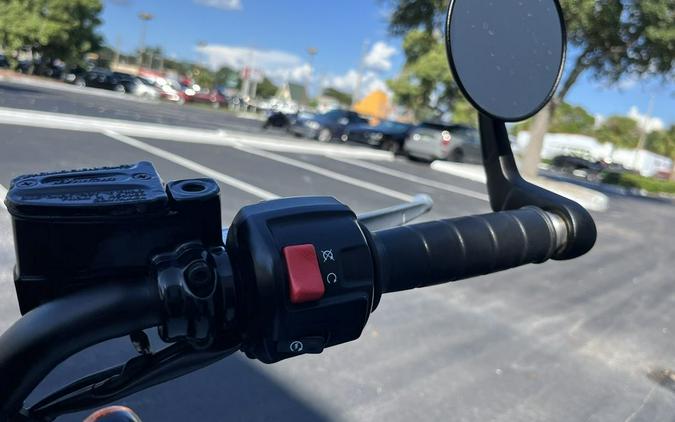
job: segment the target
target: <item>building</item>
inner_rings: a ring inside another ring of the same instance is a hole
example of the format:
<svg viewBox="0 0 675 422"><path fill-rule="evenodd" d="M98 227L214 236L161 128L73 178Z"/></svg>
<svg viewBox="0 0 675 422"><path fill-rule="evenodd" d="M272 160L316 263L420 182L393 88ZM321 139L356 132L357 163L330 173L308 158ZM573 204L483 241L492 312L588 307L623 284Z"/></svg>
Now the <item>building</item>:
<svg viewBox="0 0 675 422"><path fill-rule="evenodd" d="M275 97L282 101L289 103L294 103L301 107L306 107L309 103L309 99L306 90L304 86L299 84L287 82L288 83L284 83L277 93Z"/></svg>
<svg viewBox="0 0 675 422"><path fill-rule="evenodd" d="M550 133L545 135L541 156L544 159L551 159L560 155L573 156L577 156L591 160L605 160L609 158L614 148L612 144L608 143L600 143L594 138L589 136L576 134L570 134ZM523 131L518 133L516 141L517 151L524 151L529 143L530 137L529 132Z"/></svg>
<svg viewBox="0 0 675 422"><path fill-rule="evenodd" d="M353 108L358 113L378 119L384 119L388 118L392 111L392 107L389 101L388 95L383 90L375 90L354 105Z"/></svg>
<svg viewBox="0 0 675 422"><path fill-rule="evenodd" d="M672 172L673 162L670 158L644 150L627 149L615 148L613 144L599 142L593 137L575 134L564 134L552 133L545 135L541 156L544 159L551 159L560 155L577 156L594 161L614 162L623 165L626 169L634 170L647 177L666 177ZM515 151L524 151L529 143L530 136L528 132L523 131L518 134L515 147Z"/></svg>
<svg viewBox="0 0 675 422"><path fill-rule="evenodd" d="M673 162L670 158L645 150L623 149L615 149L611 155L612 161L623 165L625 168L637 171L643 176L651 177L668 178L673 168Z"/></svg>

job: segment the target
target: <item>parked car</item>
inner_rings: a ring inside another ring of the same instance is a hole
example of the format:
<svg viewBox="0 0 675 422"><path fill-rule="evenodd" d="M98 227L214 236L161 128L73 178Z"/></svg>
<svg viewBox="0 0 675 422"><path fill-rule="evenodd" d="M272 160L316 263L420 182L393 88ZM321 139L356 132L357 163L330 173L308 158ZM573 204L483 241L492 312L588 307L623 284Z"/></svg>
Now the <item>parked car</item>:
<svg viewBox="0 0 675 422"><path fill-rule="evenodd" d="M9 62L4 54L0 54L0 68L9 68L10 65Z"/></svg>
<svg viewBox="0 0 675 422"><path fill-rule="evenodd" d="M184 87L183 92L184 102L189 102L207 104L211 104L215 109L227 104L227 98L218 91L214 89L212 90L202 88L198 85L194 85L190 87Z"/></svg>
<svg viewBox="0 0 675 422"><path fill-rule="evenodd" d="M601 173L605 171L615 173L621 173L626 170L621 165L615 164L610 164L598 161L593 161L577 156L569 156L561 155L553 158L550 165L557 171L586 179L590 181L599 181L601 178Z"/></svg>
<svg viewBox="0 0 675 422"><path fill-rule="evenodd" d="M263 129L267 129L271 127L280 128L288 128L291 123L291 117L292 115L284 113L280 111L274 111L269 114L267 118L262 127Z"/></svg>
<svg viewBox="0 0 675 422"><path fill-rule="evenodd" d="M474 128L464 125L451 125L439 123L425 122L413 128L404 142L404 151L409 157L427 160L450 160L460 162L481 162L481 152L479 132Z"/></svg>
<svg viewBox="0 0 675 422"><path fill-rule="evenodd" d="M76 74L74 78L67 78L67 80L72 79L72 83L78 86L85 87L91 87L111 90L122 93L126 91L125 87L120 78L114 75L114 73L109 70L100 68L94 68L94 69L77 74Z"/></svg>
<svg viewBox="0 0 675 422"><path fill-rule="evenodd" d="M137 78L139 82L136 86L136 91L134 91L134 94L142 97L151 99L155 99L159 98L159 88L150 80L140 76Z"/></svg>
<svg viewBox="0 0 675 422"><path fill-rule="evenodd" d="M413 129L413 125L386 120L375 126L364 124L355 125L348 127L345 131L346 140L354 142L363 143L396 153L402 151L405 140L409 133Z"/></svg>
<svg viewBox="0 0 675 422"><path fill-rule="evenodd" d="M173 79L159 78L155 80L155 84L159 90L159 94L160 98L164 100L181 104L185 103L185 95L182 87L179 82Z"/></svg>
<svg viewBox="0 0 675 422"><path fill-rule="evenodd" d="M262 127L263 129L267 129L271 127L285 128L288 132L293 124L301 124L300 121L312 119L317 115L314 113L303 111L292 113L285 113L281 111L273 111L268 114L268 116Z"/></svg>
<svg viewBox="0 0 675 422"><path fill-rule="evenodd" d="M345 140L345 132L350 126L366 124L368 120L360 116L356 112L345 110L337 109L306 119L297 119L290 127L289 131L297 136L301 136L312 139L316 139L322 142L328 142L335 139Z"/></svg>
<svg viewBox="0 0 675 422"><path fill-rule="evenodd" d="M144 78L126 73L120 72L113 72L113 74L124 87L124 92L141 97L153 99L159 97L159 92L151 82Z"/></svg>
<svg viewBox="0 0 675 422"><path fill-rule="evenodd" d="M88 69L78 65L72 68L67 71L65 76L64 81L68 83L77 85L82 87L86 86L83 78L84 74L88 72Z"/></svg>

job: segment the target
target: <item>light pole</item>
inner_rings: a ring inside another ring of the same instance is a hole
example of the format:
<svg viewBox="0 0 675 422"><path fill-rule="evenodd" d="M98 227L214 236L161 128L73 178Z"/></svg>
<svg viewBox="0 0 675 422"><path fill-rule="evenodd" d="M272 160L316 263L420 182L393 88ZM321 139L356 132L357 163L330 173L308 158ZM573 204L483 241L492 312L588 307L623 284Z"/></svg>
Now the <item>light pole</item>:
<svg viewBox="0 0 675 422"><path fill-rule="evenodd" d="M352 107L358 102L358 98L360 94L363 77L365 62L367 51L369 44L369 40L365 39L362 48L362 52L357 73L357 77L353 94L352 99Z"/></svg>
<svg viewBox="0 0 675 422"><path fill-rule="evenodd" d="M645 116L638 120L638 126L640 134L633 158L633 169L637 169L639 165L639 155L641 150L644 149L648 132L648 127L651 117L653 111L654 99L654 94L651 94L648 105L647 112Z"/></svg>
<svg viewBox="0 0 675 422"><path fill-rule="evenodd" d="M206 53L204 52L204 48L208 45L207 42L203 41L198 41L197 44L197 49L199 57L199 63L202 67L206 68L207 67L206 62Z"/></svg>
<svg viewBox="0 0 675 422"><path fill-rule="evenodd" d="M318 49L314 47L310 47L306 49L309 56L309 63L310 69L308 77L307 86L307 95L311 91L311 87L313 78L313 68L314 58L318 52Z"/></svg>
<svg viewBox="0 0 675 422"><path fill-rule="evenodd" d="M147 29L147 22L153 19L154 17L153 15L147 12L140 12L138 16L142 24L139 45L139 72L143 65L143 59L145 48L145 40Z"/></svg>

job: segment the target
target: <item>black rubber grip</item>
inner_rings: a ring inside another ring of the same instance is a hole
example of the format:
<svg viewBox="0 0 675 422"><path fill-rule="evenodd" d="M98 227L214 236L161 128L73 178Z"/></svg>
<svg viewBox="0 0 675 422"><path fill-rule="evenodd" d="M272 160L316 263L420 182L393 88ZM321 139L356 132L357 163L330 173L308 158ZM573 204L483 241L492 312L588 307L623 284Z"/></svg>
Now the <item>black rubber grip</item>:
<svg viewBox="0 0 675 422"><path fill-rule="evenodd" d="M389 229L372 233L373 248L378 274L379 287L383 293L412 289L492 273L526 264L543 262L550 258L556 250L556 234L553 219L540 208L528 207L523 209L423 223Z"/></svg>

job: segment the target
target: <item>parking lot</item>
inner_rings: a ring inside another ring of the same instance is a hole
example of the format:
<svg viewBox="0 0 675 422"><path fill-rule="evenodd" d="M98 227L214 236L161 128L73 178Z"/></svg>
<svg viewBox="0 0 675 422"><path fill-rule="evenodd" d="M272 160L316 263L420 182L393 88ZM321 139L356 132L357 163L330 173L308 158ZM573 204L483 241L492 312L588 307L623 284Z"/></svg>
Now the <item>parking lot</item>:
<svg viewBox="0 0 675 422"><path fill-rule="evenodd" d="M135 395L124 401L146 420L257 421L405 421L414 420L499 421L578 421L583 420L656 421L675 420L675 312L675 279L672 261L675 256L675 208L670 200L629 197L611 194L607 211L594 213L600 234L593 252L573 262L551 262L442 286L385 296L358 341L270 366L251 361L240 354L185 377ZM151 160L165 181L197 177L213 177L220 183L223 224L227 226L241 206L275 197L330 194L359 213L397 204L420 192L432 196L435 206L424 220L489 212L485 184L435 171L427 165L356 146L320 144L262 130L260 122L219 111L137 101L0 81L0 185L7 189L13 176L40 171L114 165ZM38 389L40 393L80 374L124 360L134 350L125 338L82 352L65 363ZM8 213L0 207L0 332L19 317L12 281L12 248ZM65 421L82 420L82 415L63 417Z"/></svg>

